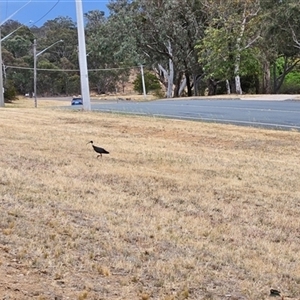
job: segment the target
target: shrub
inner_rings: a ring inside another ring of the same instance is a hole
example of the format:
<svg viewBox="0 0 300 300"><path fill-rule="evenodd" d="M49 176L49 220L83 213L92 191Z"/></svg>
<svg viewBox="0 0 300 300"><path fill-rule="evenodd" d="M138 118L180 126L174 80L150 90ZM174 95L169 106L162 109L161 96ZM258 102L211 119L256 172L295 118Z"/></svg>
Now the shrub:
<svg viewBox="0 0 300 300"><path fill-rule="evenodd" d="M151 91L159 91L161 88L160 83L157 77L153 74L149 72L145 72L144 75L145 85L146 93L148 93ZM134 85L134 90L141 94L143 93L143 89L142 78L141 74L138 74L136 79L135 79L133 83Z"/></svg>
<svg viewBox="0 0 300 300"><path fill-rule="evenodd" d="M11 102L11 101L16 99L16 94L17 96L16 90L12 82L10 81L8 81L6 85L6 87L4 91L4 96L5 102Z"/></svg>
<svg viewBox="0 0 300 300"><path fill-rule="evenodd" d="M280 89L280 93L293 94L299 94L300 92L300 72L295 71L286 75L286 77Z"/></svg>

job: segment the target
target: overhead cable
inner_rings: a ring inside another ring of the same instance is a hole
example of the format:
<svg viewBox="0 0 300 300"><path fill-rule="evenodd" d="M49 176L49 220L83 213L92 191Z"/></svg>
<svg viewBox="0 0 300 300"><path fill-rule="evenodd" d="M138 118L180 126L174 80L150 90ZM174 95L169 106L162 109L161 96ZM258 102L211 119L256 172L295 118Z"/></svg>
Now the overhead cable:
<svg viewBox="0 0 300 300"><path fill-rule="evenodd" d="M37 23L47 16L58 4L61 0L57 0L57 2L48 10L46 14L43 15L43 16L33 23L33 25Z"/></svg>
<svg viewBox="0 0 300 300"><path fill-rule="evenodd" d="M115 68L97 69L89 69L88 71L94 72L101 71L109 71L131 69L140 68L140 66L132 66L130 67ZM77 69L47 69L37 68L38 71L46 71L63 72L78 72L81 70ZM33 68L29 67L10 66L6 65L4 66L7 68L18 69L33 70Z"/></svg>

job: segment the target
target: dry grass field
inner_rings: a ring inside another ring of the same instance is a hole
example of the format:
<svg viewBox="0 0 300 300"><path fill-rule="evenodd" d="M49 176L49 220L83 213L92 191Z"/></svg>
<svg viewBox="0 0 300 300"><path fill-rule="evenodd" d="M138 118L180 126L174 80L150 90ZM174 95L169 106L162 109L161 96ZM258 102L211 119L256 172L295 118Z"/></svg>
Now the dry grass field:
<svg viewBox="0 0 300 300"><path fill-rule="evenodd" d="M61 300L65 299L142 300L152 299L169 300L196 299L269 299L270 288L279 289L285 299L300 299L300 136L298 132L277 131L204 123L66 110L59 108L50 108L54 103L45 101L36 109L21 101L0 109L0 299L16 299ZM91 140L111 153L98 159L90 144L85 144Z"/></svg>

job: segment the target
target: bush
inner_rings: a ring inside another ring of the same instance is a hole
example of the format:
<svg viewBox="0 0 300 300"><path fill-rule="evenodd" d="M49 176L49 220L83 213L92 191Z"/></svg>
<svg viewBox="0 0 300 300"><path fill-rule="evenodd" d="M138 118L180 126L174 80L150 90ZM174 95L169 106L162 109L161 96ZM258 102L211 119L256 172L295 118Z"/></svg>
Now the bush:
<svg viewBox="0 0 300 300"><path fill-rule="evenodd" d="M16 99L16 94L17 96L16 90L12 82L10 81L8 81L6 87L4 91L4 98L5 102L11 102L11 101Z"/></svg>
<svg viewBox="0 0 300 300"><path fill-rule="evenodd" d="M155 90L153 94L154 94L154 95L157 99L161 99L166 97L166 93L160 88L160 89Z"/></svg>
<svg viewBox="0 0 300 300"><path fill-rule="evenodd" d="M299 94L300 92L300 72L295 71L286 75L284 82L281 87L280 89L280 93L291 94Z"/></svg>
<svg viewBox="0 0 300 300"><path fill-rule="evenodd" d="M150 91L155 91L157 92L162 89L161 88L160 83L157 77L153 74L149 72L144 72L145 87L147 95ZM139 74L133 83L134 85L134 90L141 94L143 93L143 89L142 78L141 74Z"/></svg>
<svg viewBox="0 0 300 300"><path fill-rule="evenodd" d="M281 87L279 93L284 94L300 94L300 87L298 83L298 85L294 84L290 84L284 83Z"/></svg>

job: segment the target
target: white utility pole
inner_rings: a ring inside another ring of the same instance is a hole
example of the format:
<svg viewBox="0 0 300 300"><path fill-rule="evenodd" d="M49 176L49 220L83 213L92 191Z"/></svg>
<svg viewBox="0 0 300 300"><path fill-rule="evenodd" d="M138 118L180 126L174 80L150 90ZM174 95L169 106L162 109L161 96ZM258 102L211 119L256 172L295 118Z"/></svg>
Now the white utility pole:
<svg viewBox="0 0 300 300"><path fill-rule="evenodd" d="M141 70L142 84L143 90L144 100L146 100L146 92L145 81L144 76L143 65L141 65Z"/></svg>
<svg viewBox="0 0 300 300"><path fill-rule="evenodd" d="M34 39L33 49L34 67L34 97L35 109L37 106L37 57L46 51L50 48L58 43L63 42L63 40L61 40L57 41L46 48L38 53L36 53L36 45L37 47L36 39Z"/></svg>
<svg viewBox="0 0 300 300"><path fill-rule="evenodd" d="M87 64L87 60L85 40L84 22L83 17L82 1L80 0L75 0L76 4L77 25L78 39L79 60L80 72L81 91L81 95L83 100L83 106L84 110L91 110L90 96L89 87L89 82Z"/></svg>
<svg viewBox="0 0 300 300"><path fill-rule="evenodd" d="M2 67L3 69L2 57L2 53L1 36L1 27L5 22L9 20L22 9L29 4L32 0L30 0L26 3L20 8L17 11L12 14L2 22L0 22L0 107L4 107L5 106L4 101L4 95L3 78L3 74ZM3 40L5 40L8 36L7 36L2 39ZM11 34L8 35L10 36Z"/></svg>
<svg viewBox="0 0 300 300"><path fill-rule="evenodd" d="M4 101L4 95L3 78L3 71L2 54L2 48L1 31L1 25L0 27L0 107L4 107L5 106Z"/></svg>
<svg viewBox="0 0 300 300"><path fill-rule="evenodd" d="M37 82L36 84L37 80L37 63L36 46L37 46L36 39L34 39L33 50L34 66L34 104L36 109L37 107Z"/></svg>

